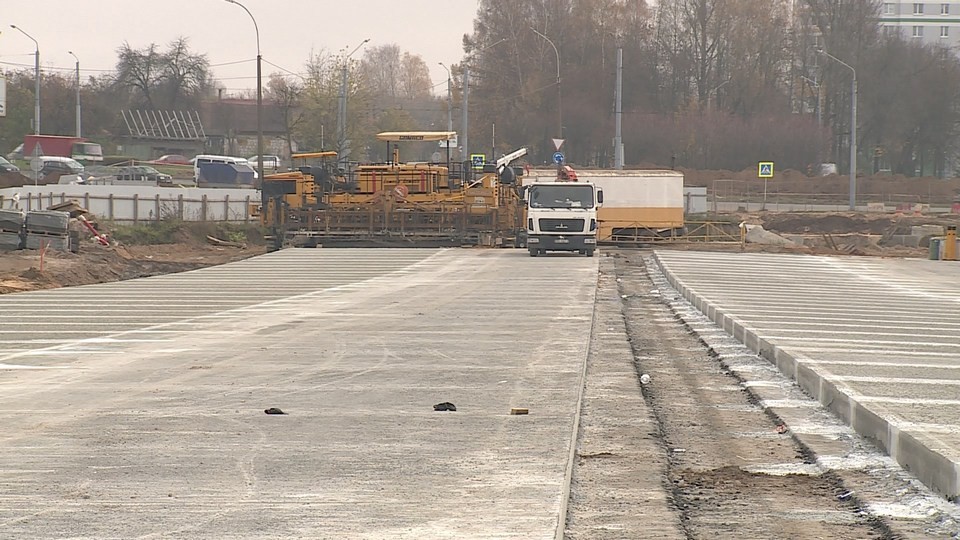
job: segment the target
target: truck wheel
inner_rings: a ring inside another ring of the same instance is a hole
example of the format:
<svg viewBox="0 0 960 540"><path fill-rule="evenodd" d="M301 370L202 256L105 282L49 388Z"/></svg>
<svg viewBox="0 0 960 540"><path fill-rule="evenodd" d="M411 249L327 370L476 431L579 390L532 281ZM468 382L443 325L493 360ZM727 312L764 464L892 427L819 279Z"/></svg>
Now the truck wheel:
<svg viewBox="0 0 960 540"><path fill-rule="evenodd" d="M537 257L538 253L539 254L537 249L529 249L529 253L530 257Z"/></svg>
<svg viewBox="0 0 960 540"><path fill-rule="evenodd" d="M588 249L590 250L586 250L586 256L589 257L594 257L594 250L592 249Z"/></svg>

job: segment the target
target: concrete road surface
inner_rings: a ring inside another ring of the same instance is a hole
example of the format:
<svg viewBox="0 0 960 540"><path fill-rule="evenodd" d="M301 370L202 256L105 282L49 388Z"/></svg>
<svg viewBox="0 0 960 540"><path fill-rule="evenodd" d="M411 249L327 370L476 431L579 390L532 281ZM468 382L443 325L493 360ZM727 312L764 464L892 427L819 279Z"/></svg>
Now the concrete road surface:
<svg viewBox="0 0 960 540"><path fill-rule="evenodd" d="M136 281L0 296L0 538L555 538L562 527L597 280L597 259L572 256L529 257L519 250L303 250L288 250L224 266ZM434 412L434 403L454 402L457 412ZM511 407L529 407L530 415L510 415ZM279 407L288 415L264 415L268 407Z"/></svg>
<svg viewBox="0 0 960 540"><path fill-rule="evenodd" d="M782 371L797 380L804 390L894 457L900 464L933 489L951 498L960 497L960 340L960 263L923 260L729 253L674 252L660 251L655 256L673 286L711 319L756 352L776 363ZM774 409L798 406L790 403L769 403Z"/></svg>

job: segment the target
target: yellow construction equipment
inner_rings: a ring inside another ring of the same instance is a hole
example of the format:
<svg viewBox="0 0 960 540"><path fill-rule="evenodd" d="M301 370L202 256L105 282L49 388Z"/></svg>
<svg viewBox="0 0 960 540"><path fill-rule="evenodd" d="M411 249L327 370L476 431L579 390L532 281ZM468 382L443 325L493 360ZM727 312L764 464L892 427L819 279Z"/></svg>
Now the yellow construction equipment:
<svg viewBox="0 0 960 540"><path fill-rule="evenodd" d="M467 245L484 246L519 245L523 219L523 204L517 184L518 171L509 167L510 162L526 154L523 149L484 166L483 171L474 171L469 163L401 162L395 143L403 141L440 141L456 138L454 132L386 132L378 134L378 139L392 145L392 159L389 163L360 165L348 170L339 170L335 152L293 155L296 170L265 176L261 185L262 197L259 215L263 224L272 230L275 245L396 245L421 246Z"/></svg>

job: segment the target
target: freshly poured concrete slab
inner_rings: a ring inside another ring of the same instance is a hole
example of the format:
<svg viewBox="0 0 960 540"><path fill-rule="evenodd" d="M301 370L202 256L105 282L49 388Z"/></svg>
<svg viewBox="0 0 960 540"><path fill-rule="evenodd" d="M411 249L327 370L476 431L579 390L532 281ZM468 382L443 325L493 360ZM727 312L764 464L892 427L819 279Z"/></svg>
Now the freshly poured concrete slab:
<svg viewBox="0 0 960 540"><path fill-rule="evenodd" d="M597 259L572 256L530 258L520 250L303 250L288 250L220 267L127 282L0 297L0 431L0 537L21 538L519 538L554 538L561 531L597 282ZM457 412L434 412L434 404L452 401ZM530 415L510 415L512 407L528 407ZM270 406L282 409L286 415L263 414Z"/></svg>
<svg viewBox="0 0 960 540"><path fill-rule="evenodd" d="M949 497L960 497L960 339L960 263L911 259L887 259L855 257L822 257L795 255L658 251L654 256L672 285L688 300L729 333L791 375L807 391L861 433L876 442L906 468L931 487Z"/></svg>

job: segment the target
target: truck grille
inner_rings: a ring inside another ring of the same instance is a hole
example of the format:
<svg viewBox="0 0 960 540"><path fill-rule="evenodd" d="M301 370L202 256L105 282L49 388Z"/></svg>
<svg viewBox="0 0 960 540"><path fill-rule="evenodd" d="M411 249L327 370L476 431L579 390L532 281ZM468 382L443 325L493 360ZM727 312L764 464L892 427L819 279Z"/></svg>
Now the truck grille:
<svg viewBox="0 0 960 540"><path fill-rule="evenodd" d="M543 218L539 220L540 231L545 232L570 233L579 233L584 232L585 219L551 219Z"/></svg>

